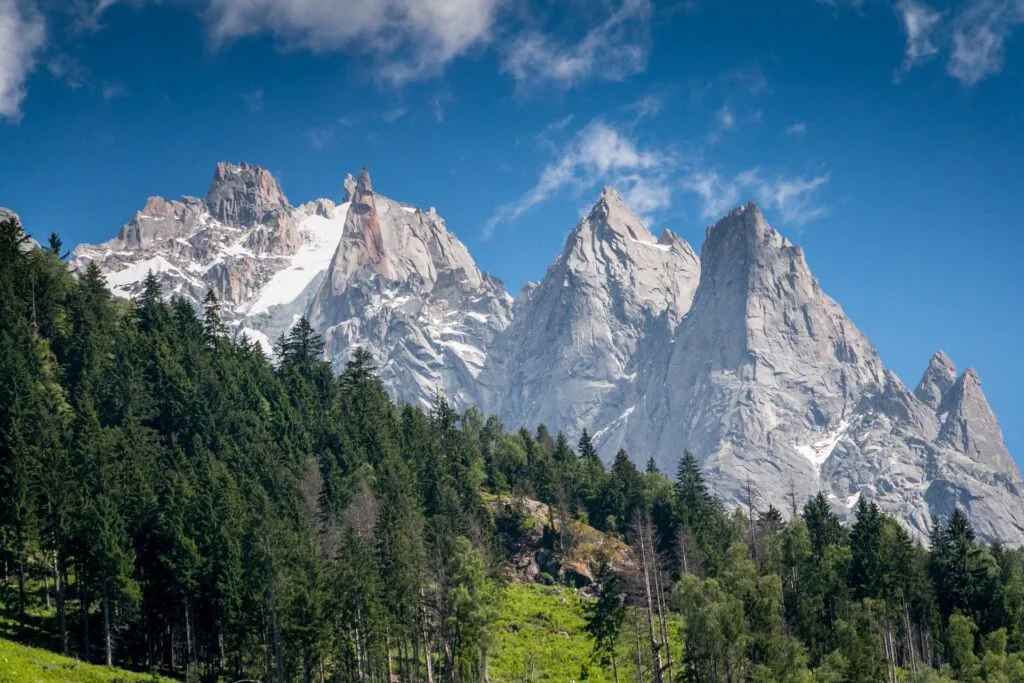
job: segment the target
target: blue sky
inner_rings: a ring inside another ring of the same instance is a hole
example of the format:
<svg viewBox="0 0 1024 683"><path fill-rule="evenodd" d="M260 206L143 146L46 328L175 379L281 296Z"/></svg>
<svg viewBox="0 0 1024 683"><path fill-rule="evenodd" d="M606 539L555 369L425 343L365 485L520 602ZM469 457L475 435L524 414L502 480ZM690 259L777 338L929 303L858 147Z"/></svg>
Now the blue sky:
<svg viewBox="0 0 1024 683"><path fill-rule="evenodd" d="M669 226L699 248L705 226L737 202L757 199L777 228L804 246L815 276L876 344L884 361L913 387L933 351L943 347L960 367L976 366L1017 461L1024 462L1024 364L1021 360L1024 222L1018 200L1024 175L1024 44L1024 0L973 0L928 4L915 0L377 0L0 0L0 204L17 210L32 233L59 232L67 244L108 239L150 195L204 195L216 160L250 161L270 167L293 202L340 196L344 174L369 166L377 190L404 201L437 208L483 268L503 278L514 294L524 281L540 278L580 214L606 183L617 186L656 229Z"/></svg>

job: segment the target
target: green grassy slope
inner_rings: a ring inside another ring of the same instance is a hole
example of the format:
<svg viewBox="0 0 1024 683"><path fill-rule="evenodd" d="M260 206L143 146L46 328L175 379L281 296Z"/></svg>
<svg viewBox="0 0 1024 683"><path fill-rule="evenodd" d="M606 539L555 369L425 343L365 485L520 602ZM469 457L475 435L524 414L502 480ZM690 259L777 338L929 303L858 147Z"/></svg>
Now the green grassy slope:
<svg viewBox="0 0 1024 683"><path fill-rule="evenodd" d="M556 681L563 682L584 680L600 683L612 680L611 673L605 671L591 659L591 642L583 631L584 624L582 598L573 590L565 587L528 584L511 584L504 590L499 609L499 615L493 627L493 640L489 665L490 676L493 683L508 683L525 680L536 681Z"/></svg>
<svg viewBox="0 0 1024 683"><path fill-rule="evenodd" d="M170 683L170 679L160 678L106 667L87 664L40 649L32 648L17 644L8 640L0 639L0 683L105 683L166 682Z"/></svg>

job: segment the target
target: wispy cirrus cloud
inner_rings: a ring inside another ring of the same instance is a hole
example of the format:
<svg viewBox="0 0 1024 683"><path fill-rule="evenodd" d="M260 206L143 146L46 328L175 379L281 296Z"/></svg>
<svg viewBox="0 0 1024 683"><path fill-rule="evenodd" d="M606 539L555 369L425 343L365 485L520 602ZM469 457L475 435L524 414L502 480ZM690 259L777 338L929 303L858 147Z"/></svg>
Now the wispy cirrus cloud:
<svg viewBox="0 0 1024 683"><path fill-rule="evenodd" d="M936 55L939 51L933 40L934 34L942 19L942 13L918 0L899 0L893 7L900 18L906 38L905 55L900 71L896 75L897 81L903 75L919 64Z"/></svg>
<svg viewBox="0 0 1024 683"><path fill-rule="evenodd" d="M499 208L485 226L484 237L490 237L499 226L516 220L535 207L547 201L566 189L582 192L602 184L616 185L624 198L640 214L650 214L669 206L671 195L670 175L676 164L672 156L663 152L642 148L637 141L613 126L601 120L594 120L579 130L562 150L557 158L545 166L534 186L519 199Z"/></svg>
<svg viewBox="0 0 1024 683"><path fill-rule="evenodd" d="M741 172L730 178L723 177L717 170L701 170L691 173L683 182L683 187L699 196L702 203L701 214L704 219L716 219L746 199L753 199L766 208L776 210L783 221L793 225L802 225L821 217L825 214L826 208L818 201L817 192L828 180L827 174L807 177L765 172L759 166Z"/></svg>
<svg viewBox="0 0 1024 683"><path fill-rule="evenodd" d="M613 0L609 14L602 22L592 28L577 42L570 42L549 33L538 31L522 32L505 47L502 70L514 79L520 92L529 92L539 87L548 86L569 89L589 81L619 81L645 70L650 52L652 0Z"/></svg>
<svg viewBox="0 0 1024 683"><path fill-rule="evenodd" d="M806 133L807 127L807 123L800 121L795 122L785 129L786 134L796 136L802 136Z"/></svg>
<svg viewBox="0 0 1024 683"><path fill-rule="evenodd" d="M1024 0L975 0L954 19L952 40L953 46L947 72L962 83L969 86L1000 72L1004 65L1006 44L1015 29L1024 22Z"/></svg>
<svg viewBox="0 0 1024 683"><path fill-rule="evenodd" d="M34 3L17 0L0 0L0 117L16 121L20 120L22 103L26 95L26 81L38 62L39 54L46 42L46 26L45 21L35 8Z"/></svg>
<svg viewBox="0 0 1024 683"><path fill-rule="evenodd" d="M949 54L945 72L952 78L969 87L1000 73L1004 67L1006 46L1013 34L1024 21L1024 0L965 0L942 12L921 0L895 0L891 4L902 25L905 38L904 59L893 80L900 81L911 70L944 52ZM859 9L866 5L865 0L816 0L820 3L837 7L845 5Z"/></svg>
<svg viewBox="0 0 1024 683"><path fill-rule="evenodd" d="M665 104L663 98L656 95L646 95L630 105L626 108L634 113L637 121L657 116L662 110Z"/></svg>

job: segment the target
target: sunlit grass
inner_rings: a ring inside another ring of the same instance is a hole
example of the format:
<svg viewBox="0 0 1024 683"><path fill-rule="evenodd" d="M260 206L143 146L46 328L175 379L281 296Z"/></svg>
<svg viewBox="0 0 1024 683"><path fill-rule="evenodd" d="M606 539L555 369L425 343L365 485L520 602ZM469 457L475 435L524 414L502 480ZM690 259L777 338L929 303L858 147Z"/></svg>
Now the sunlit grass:
<svg viewBox="0 0 1024 683"><path fill-rule="evenodd" d="M162 678L101 666L87 664L40 649L28 647L0 638L0 683L106 683L165 682L170 683L170 679Z"/></svg>

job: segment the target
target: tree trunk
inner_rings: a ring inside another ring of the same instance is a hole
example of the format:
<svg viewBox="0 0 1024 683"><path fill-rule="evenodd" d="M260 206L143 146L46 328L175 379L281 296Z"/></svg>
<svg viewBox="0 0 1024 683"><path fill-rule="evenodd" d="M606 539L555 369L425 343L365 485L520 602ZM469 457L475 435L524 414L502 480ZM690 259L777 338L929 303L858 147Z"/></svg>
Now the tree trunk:
<svg viewBox="0 0 1024 683"><path fill-rule="evenodd" d="M113 649L110 614L110 606L108 582L104 579L103 588L103 608L105 660L108 667L113 667Z"/></svg>
<svg viewBox="0 0 1024 683"><path fill-rule="evenodd" d="M194 655L191 622L191 610L188 602L186 599L184 606L186 637L186 653L187 657L186 662L186 670L191 667L195 660Z"/></svg>
<svg viewBox="0 0 1024 683"><path fill-rule="evenodd" d="M355 652L356 681L363 681L363 666L362 661L361 638L358 628L357 628L354 635Z"/></svg>
<svg viewBox="0 0 1024 683"><path fill-rule="evenodd" d="M427 679L425 683L434 683L433 677L432 660L432 649L429 633L429 624L427 616L425 604L426 604L424 590L421 585L420 592L422 632L425 667Z"/></svg>
<svg viewBox="0 0 1024 683"><path fill-rule="evenodd" d="M673 681L672 672L673 663L669 638L667 613L668 611L663 584L663 577L656 554L654 557L654 572L658 617L660 625L662 646L665 648L665 669L668 681Z"/></svg>
<svg viewBox="0 0 1024 683"><path fill-rule="evenodd" d="M64 562L62 553L59 549L55 552L54 559L55 596L58 622L58 627L60 632L61 646L61 653L66 655L68 651L68 640L65 597ZM60 540L58 534L58 549L61 546Z"/></svg>
<svg viewBox="0 0 1024 683"><path fill-rule="evenodd" d="M389 628L385 625L385 637L386 659L386 671L388 683L394 680L394 673L392 657L392 652L389 632Z"/></svg>
<svg viewBox="0 0 1024 683"><path fill-rule="evenodd" d="M656 634L654 619L654 598L652 594L652 589L646 537L646 525L638 516L637 536L640 546L641 568L643 574L644 594L646 605L650 646L652 655L653 680L657 683L663 683L663 674L661 658L661 647Z"/></svg>
<svg viewBox="0 0 1024 683"><path fill-rule="evenodd" d="M634 605L632 609L633 625L635 640L635 653L636 675L637 683L643 683L642 649L642 645L639 622L637 615L637 609Z"/></svg>
<svg viewBox="0 0 1024 683"><path fill-rule="evenodd" d="M25 617L25 580L24 561L19 548L18 567L18 582L19 626L19 637L24 641L26 628Z"/></svg>
<svg viewBox="0 0 1024 683"><path fill-rule="evenodd" d="M82 584L82 579L78 578L76 582L78 588L80 607L83 624L83 650L85 661L91 661L91 642L89 620L89 598L88 593Z"/></svg>
<svg viewBox="0 0 1024 683"><path fill-rule="evenodd" d="M276 599L273 584L273 579L270 580L270 604L271 630L275 663L275 670L278 681L283 683L285 680L281 639L280 631L275 603Z"/></svg>
<svg viewBox="0 0 1024 683"><path fill-rule="evenodd" d="M610 655L613 668L613 677L614 683L619 683L618 671L617 666L617 660L614 647L612 647L611 650Z"/></svg>

